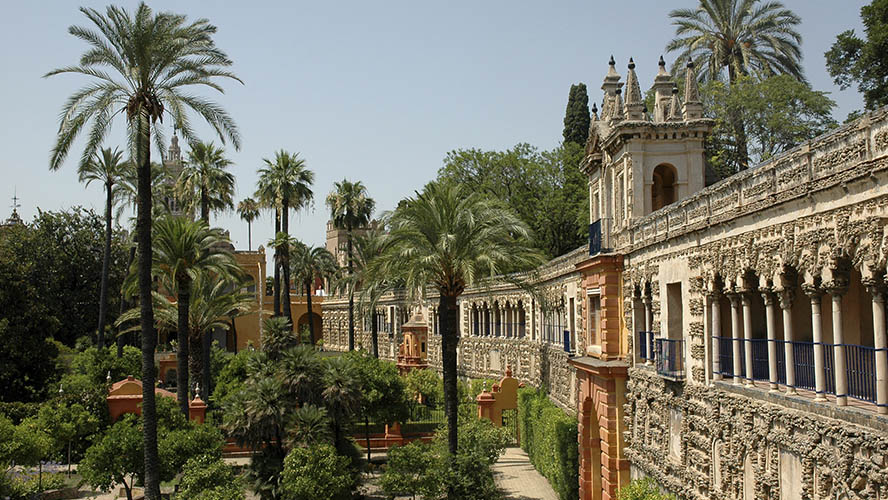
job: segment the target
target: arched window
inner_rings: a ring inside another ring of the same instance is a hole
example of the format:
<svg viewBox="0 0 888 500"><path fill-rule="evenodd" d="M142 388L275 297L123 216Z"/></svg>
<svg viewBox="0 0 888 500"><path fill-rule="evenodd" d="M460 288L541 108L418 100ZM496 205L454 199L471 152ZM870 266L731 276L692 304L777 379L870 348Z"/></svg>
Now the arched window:
<svg viewBox="0 0 888 500"><path fill-rule="evenodd" d="M676 201L676 173L675 168L667 164L661 164L654 169L653 178L653 183L651 189L652 211L658 210Z"/></svg>

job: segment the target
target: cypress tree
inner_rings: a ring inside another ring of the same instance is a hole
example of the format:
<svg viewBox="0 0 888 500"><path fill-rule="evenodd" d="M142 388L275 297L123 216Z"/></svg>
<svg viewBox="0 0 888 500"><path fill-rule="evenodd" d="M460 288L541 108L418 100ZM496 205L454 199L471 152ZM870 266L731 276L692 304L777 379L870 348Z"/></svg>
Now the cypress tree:
<svg viewBox="0 0 888 500"><path fill-rule="evenodd" d="M587 137L590 124L590 112L588 106L588 98L586 85L582 83L571 85L564 121L563 139L565 143L572 142L584 147Z"/></svg>

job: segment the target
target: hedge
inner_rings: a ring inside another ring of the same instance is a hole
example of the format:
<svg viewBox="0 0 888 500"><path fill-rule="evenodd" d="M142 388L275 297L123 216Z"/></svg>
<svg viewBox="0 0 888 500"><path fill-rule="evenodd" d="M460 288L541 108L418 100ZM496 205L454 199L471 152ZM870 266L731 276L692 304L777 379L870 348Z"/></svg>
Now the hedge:
<svg viewBox="0 0 888 500"><path fill-rule="evenodd" d="M522 448L528 453L531 463L549 482L561 500L577 500L579 491L577 434L578 430L576 418L566 413L551 402L545 393L532 388L521 388L518 397L519 432Z"/></svg>

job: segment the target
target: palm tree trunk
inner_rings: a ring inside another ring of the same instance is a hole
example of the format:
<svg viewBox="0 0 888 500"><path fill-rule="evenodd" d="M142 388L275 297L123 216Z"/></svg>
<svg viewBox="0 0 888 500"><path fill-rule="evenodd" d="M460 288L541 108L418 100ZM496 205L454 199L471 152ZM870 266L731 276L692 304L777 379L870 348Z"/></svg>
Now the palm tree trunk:
<svg viewBox="0 0 888 500"><path fill-rule="evenodd" d="M280 290L280 269L279 265L280 259L280 249L278 245L276 245L274 251L275 252L274 259L273 305L274 316L281 316ZM281 229L280 211L275 207L275 231L274 236L276 238Z"/></svg>
<svg viewBox="0 0 888 500"><path fill-rule="evenodd" d="M284 244L282 250L282 259L281 266L283 267L284 309L284 313L292 328L293 322L290 295L290 275L289 244ZM288 198L282 201L282 230L288 237L289 202Z"/></svg>
<svg viewBox="0 0 888 500"><path fill-rule="evenodd" d="M448 450L452 458L457 453L458 437L458 413L457 368L456 350L457 344L457 313L456 296L451 296L441 293L439 303L442 339L442 357L445 412L447 425Z"/></svg>
<svg viewBox="0 0 888 500"><path fill-rule="evenodd" d="M248 251L252 251L251 240L251 221L248 221Z"/></svg>
<svg viewBox="0 0 888 500"><path fill-rule="evenodd" d="M354 313L354 284L352 280L353 278L353 252L352 229L350 223L347 228L347 246L348 272L350 280L348 287L349 299L348 313L349 335L348 339L349 343L349 351L353 351L355 348L355 336Z"/></svg>
<svg viewBox="0 0 888 500"><path fill-rule="evenodd" d="M310 277L305 283L306 293L306 297L308 313L308 322L310 337L310 342L313 346L315 344L314 329L313 319L312 312L312 298L311 281Z"/></svg>
<svg viewBox="0 0 888 500"><path fill-rule="evenodd" d="M102 275L101 277L97 339L98 348L103 350L105 342L105 328L107 313L108 291L108 285L110 269L110 253L111 247L112 225L111 219L112 217L113 185L109 183L106 186L107 195L106 197L105 224L105 239L103 253Z"/></svg>
<svg viewBox="0 0 888 500"><path fill-rule="evenodd" d="M236 322L234 317L231 317L230 319L234 348L234 354L237 355L238 353L238 339L236 327Z"/></svg>
<svg viewBox="0 0 888 500"><path fill-rule="evenodd" d="M378 344L378 314L374 306L371 313L371 335L372 353L375 358L379 359Z"/></svg>
<svg viewBox="0 0 888 500"><path fill-rule="evenodd" d="M209 227L209 200L205 188L201 188L200 197L200 202L201 218Z"/></svg>
<svg viewBox="0 0 888 500"><path fill-rule="evenodd" d="M141 112L137 117L137 157L141 161L137 174L139 204L137 216L137 240L139 252L138 271L138 280L140 300L140 322L142 342L142 402L145 494L146 500L160 500L159 479L159 465L157 435L157 421L155 395L155 354L156 342L152 298L152 240L151 236L152 214L151 172L150 165L150 120Z"/></svg>
<svg viewBox="0 0 888 500"><path fill-rule="evenodd" d="M189 317L191 280L187 275L177 279L178 283L177 308L178 315L177 336L178 351L177 356L177 376L176 380L177 386L177 400L180 407L187 420L189 415L189 397L188 393L189 383L188 369L189 349Z"/></svg>

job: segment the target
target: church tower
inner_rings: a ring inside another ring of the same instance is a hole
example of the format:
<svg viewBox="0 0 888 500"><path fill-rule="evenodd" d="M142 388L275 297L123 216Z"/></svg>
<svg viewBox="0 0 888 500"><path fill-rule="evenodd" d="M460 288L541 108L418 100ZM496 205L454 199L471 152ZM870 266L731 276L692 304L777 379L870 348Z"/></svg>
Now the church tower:
<svg viewBox="0 0 888 500"><path fill-rule="evenodd" d="M600 224L601 249L613 249L625 243L614 240L613 236L634 221L662 208L685 199L705 187L704 140L711 132L714 121L704 117L693 63L689 63L685 73L684 103L662 57L653 85L653 110L649 110L643 99L634 61L630 58L625 85L625 97L621 91L623 86L612 56L601 88L604 92L601 118L593 110L585 156L580 168L589 176L590 222Z"/></svg>

